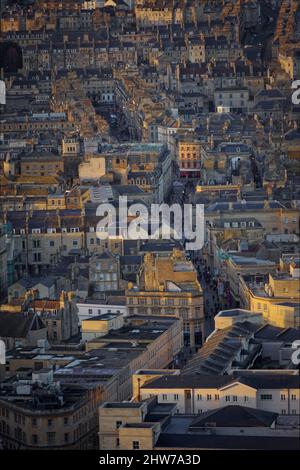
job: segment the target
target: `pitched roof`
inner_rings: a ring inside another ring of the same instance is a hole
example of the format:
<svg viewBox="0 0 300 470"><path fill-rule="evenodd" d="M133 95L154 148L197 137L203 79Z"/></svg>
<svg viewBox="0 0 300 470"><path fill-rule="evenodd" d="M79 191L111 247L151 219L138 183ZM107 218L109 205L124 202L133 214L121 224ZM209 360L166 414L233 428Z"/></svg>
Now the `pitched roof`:
<svg viewBox="0 0 300 470"><path fill-rule="evenodd" d="M240 339L242 337L250 339L257 328L258 327L248 322L238 322L227 328L214 332L212 336L207 340L197 354L192 357L185 366L181 372L185 375L201 373L210 374L222 374L235 359L237 353L241 350L242 346ZM253 347L252 348L253 355L256 351ZM251 360L250 354L249 356L248 360Z"/></svg>
<svg viewBox="0 0 300 470"><path fill-rule="evenodd" d="M297 375L286 374L254 373L250 373L246 371L238 371L238 373L231 375L217 375L199 374L168 376L164 376L142 385L142 389L177 389L192 388L196 389L215 388L222 389L235 383L240 383L256 389L271 389L294 388L299 388L299 376Z"/></svg>
<svg viewBox="0 0 300 470"><path fill-rule="evenodd" d="M192 430L196 428L207 426L209 423L213 423L217 427L270 427L277 417L277 413L260 410L253 408L236 405L227 405L227 406L203 413L192 422L189 429Z"/></svg>
<svg viewBox="0 0 300 470"><path fill-rule="evenodd" d="M194 449L246 449L285 450L299 450L299 441L298 437L282 437L278 438L262 436L225 436L182 434L169 434L163 433L160 436L155 446L156 449L163 448L185 449L189 448Z"/></svg>
<svg viewBox="0 0 300 470"><path fill-rule="evenodd" d="M213 376L203 374L199 375L193 374L195 375L171 375L160 377L148 383L142 385L143 389L169 389L192 388L217 388L229 384L232 380L232 376L219 375Z"/></svg>
<svg viewBox="0 0 300 470"><path fill-rule="evenodd" d="M45 328L45 326L39 316L34 313L20 313L4 312L0 312L0 337L5 338L11 337L12 338L26 338L30 330L37 330Z"/></svg>

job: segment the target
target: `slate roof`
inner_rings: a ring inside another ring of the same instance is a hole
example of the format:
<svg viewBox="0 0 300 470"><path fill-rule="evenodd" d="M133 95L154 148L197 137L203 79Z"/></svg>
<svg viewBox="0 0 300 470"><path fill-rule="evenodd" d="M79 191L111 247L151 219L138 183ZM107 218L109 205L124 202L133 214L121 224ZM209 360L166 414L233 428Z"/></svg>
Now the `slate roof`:
<svg viewBox="0 0 300 470"><path fill-rule="evenodd" d="M193 374L195 375L169 375L160 377L148 383L142 385L142 389L165 389L169 388L171 389L182 388L217 388L221 386L229 384L232 380L232 376L212 376L203 374L199 375Z"/></svg>
<svg viewBox="0 0 300 470"><path fill-rule="evenodd" d="M203 427L209 423L214 423L216 427L270 427L271 425L276 419L278 415L277 413L270 412L253 408L236 405L227 405L227 406L203 413L192 422L189 429L191 430Z"/></svg>
<svg viewBox="0 0 300 470"><path fill-rule="evenodd" d="M217 375L199 374L168 376L160 377L142 386L143 389L193 389L217 388L220 390L227 386L228 386L237 382L257 389L271 389L294 388L299 388L299 376L297 375L286 374L254 373L243 374L243 371L239 371L233 375Z"/></svg>
<svg viewBox="0 0 300 470"><path fill-rule="evenodd" d="M44 324L37 314L31 313L23 314L25 313L0 312L0 337L5 338L5 337L18 338L26 338L30 330L37 330L45 328Z"/></svg>
<svg viewBox="0 0 300 470"><path fill-rule="evenodd" d="M281 436L277 438L272 437L258 436L222 436L181 434L161 434L155 446L156 449L161 448L172 448L176 449L180 448L203 449L253 449L276 450L299 450L300 448L298 437L283 437Z"/></svg>
<svg viewBox="0 0 300 470"><path fill-rule="evenodd" d="M205 342L203 346L195 356L191 358L182 370L182 374L205 373L206 374L222 374L233 361L238 351L240 351L242 347L240 339L242 337L250 338L258 327L248 322L239 322L227 328L215 332L208 341Z"/></svg>
<svg viewBox="0 0 300 470"><path fill-rule="evenodd" d="M283 328L277 327L267 324L259 329L255 334L255 338L260 339L267 340L269 339L273 341L292 342L300 338L300 333L299 329L291 328Z"/></svg>
<svg viewBox="0 0 300 470"><path fill-rule="evenodd" d="M22 286L26 289L31 288L37 285L37 284L41 284L47 287L52 287L55 283L54 279L50 277L37 277L25 276L19 280L14 284L18 284Z"/></svg>

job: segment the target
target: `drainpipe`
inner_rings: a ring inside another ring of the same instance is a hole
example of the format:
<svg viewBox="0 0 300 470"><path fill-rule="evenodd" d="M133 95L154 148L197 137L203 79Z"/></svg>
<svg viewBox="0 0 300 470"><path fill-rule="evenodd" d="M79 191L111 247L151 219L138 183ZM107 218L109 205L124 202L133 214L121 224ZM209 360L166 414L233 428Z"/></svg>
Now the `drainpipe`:
<svg viewBox="0 0 300 470"><path fill-rule="evenodd" d="M195 409L194 411L195 405L194 407L195 403L195 397L194 399L195 395L195 391L194 388L192 388L192 392L191 396L192 400L192 414L195 414Z"/></svg>
<svg viewBox="0 0 300 470"><path fill-rule="evenodd" d="M138 378L137 380L138 384L138 393L137 398L139 402L140 400L140 380L142 379Z"/></svg>

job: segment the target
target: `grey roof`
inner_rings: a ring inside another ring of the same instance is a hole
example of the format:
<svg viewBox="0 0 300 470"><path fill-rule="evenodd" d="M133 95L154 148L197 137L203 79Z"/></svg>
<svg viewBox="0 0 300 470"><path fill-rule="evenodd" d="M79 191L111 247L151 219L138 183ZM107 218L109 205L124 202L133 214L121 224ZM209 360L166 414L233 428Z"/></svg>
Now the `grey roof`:
<svg viewBox="0 0 300 470"><path fill-rule="evenodd" d="M237 317L241 315L253 314L253 312L249 310L247 310L236 308L238 309L232 309L220 311L218 314L219 317Z"/></svg>
<svg viewBox="0 0 300 470"><path fill-rule="evenodd" d="M273 326L268 324L266 324L259 329L255 334L255 338L259 339L277 341L288 342L292 342L300 338L300 330L295 328L286 328L288 329Z"/></svg>
<svg viewBox="0 0 300 470"><path fill-rule="evenodd" d="M148 252L168 252L166 251L172 252L173 248L178 247L176 248L180 248L181 246L179 242L174 240L149 240L141 245L140 250L141 253Z"/></svg>
<svg viewBox="0 0 300 470"><path fill-rule="evenodd" d="M145 191L143 189L136 185L114 185L113 188L117 194L118 195L127 195L125 194L132 195L139 195L145 194Z"/></svg>
<svg viewBox="0 0 300 470"><path fill-rule="evenodd" d="M36 277L24 276L24 277L20 279L15 283L22 285L25 289L31 288L37 285L37 284L41 284L47 287L52 287L55 283L54 279L50 277Z"/></svg>
<svg viewBox="0 0 300 470"><path fill-rule="evenodd" d="M242 370L241 373L237 373L237 378L234 380L254 388L265 389L273 389L294 388L298 389L300 381L299 375L283 374L262 373L252 374L254 373L247 374L246 370L244 374Z"/></svg>
<svg viewBox="0 0 300 470"><path fill-rule="evenodd" d="M142 258L141 256L135 255L123 255L125 256L120 256L120 261L121 265L137 265L141 264Z"/></svg>
<svg viewBox="0 0 300 470"><path fill-rule="evenodd" d="M256 96L262 96L268 98L284 98L284 95L279 91L281 90L275 89L270 89L268 90L262 90L258 92Z"/></svg>
<svg viewBox="0 0 300 470"><path fill-rule="evenodd" d="M227 406L206 412L202 414L193 421L190 426L190 430L203 427L209 423L213 423L218 427L270 427L272 423L276 420L278 414L276 413L260 410L253 408L236 405L227 405Z"/></svg>
<svg viewBox="0 0 300 470"><path fill-rule="evenodd" d="M45 328L44 324L38 315L34 313L28 313L4 312L0 312L0 337L5 338L25 338L31 330L39 330Z"/></svg>
<svg viewBox="0 0 300 470"><path fill-rule="evenodd" d="M181 388L217 388L227 384L231 382L232 376L225 376L220 375L212 376L203 374L199 375L193 374L195 375L169 375L158 378L148 383L142 385L142 389L163 389L172 388L176 389Z"/></svg>
<svg viewBox="0 0 300 470"><path fill-rule="evenodd" d="M197 374L173 376L166 376L160 377L148 383L142 385L142 389L183 389L188 388L192 389L203 388L216 388L221 389L226 386L237 382L242 383L256 389L270 389L293 388L299 388L299 375L283 374L259 373L255 374L253 373L243 374L243 371L237 373L233 375L219 375Z"/></svg>
<svg viewBox="0 0 300 470"><path fill-rule="evenodd" d="M207 207L206 212L228 211L230 210L235 211L242 211L240 212L248 211L261 210L265 210L264 202L250 202L246 201L244 202L240 202L232 203L232 207L228 202L218 202L214 203ZM270 209L276 209L280 208L285 209L285 206L281 202L277 201L269 201L269 205Z"/></svg>
<svg viewBox="0 0 300 470"><path fill-rule="evenodd" d="M298 437L277 437L279 438L260 436L222 436L206 435L176 434L164 434L163 432L160 436L154 448L172 448L176 449L180 448L203 449L244 449L287 450L299 450L300 448Z"/></svg>
<svg viewBox="0 0 300 470"><path fill-rule="evenodd" d="M210 374L223 374L235 359L237 353L241 350L242 346L240 339L242 337L250 339L253 333L258 327L247 321L245 322L238 322L229 327L216 332L205 342L203 346L194 357L191 358L182 370L182 374L186 375L187 374L201 373ZM251 362L251 356L250 354L246 361ZM259 346L253 349L253 355L259 347ZM248 364L242 364L243 368Z"/></svg>

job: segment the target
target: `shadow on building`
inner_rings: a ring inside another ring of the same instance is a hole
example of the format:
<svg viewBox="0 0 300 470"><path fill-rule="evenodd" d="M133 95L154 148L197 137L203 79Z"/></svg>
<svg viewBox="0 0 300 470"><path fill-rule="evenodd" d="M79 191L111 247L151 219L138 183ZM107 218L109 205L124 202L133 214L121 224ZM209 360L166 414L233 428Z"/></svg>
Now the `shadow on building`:
<svg viewBox="0 0 300 470"><path fill-rule="evenodd" d="M11 41L8 41L0 43L0 70L3 70L4 73L17 73L23 66L23 61L22 50L19 45Z"/></svg>

